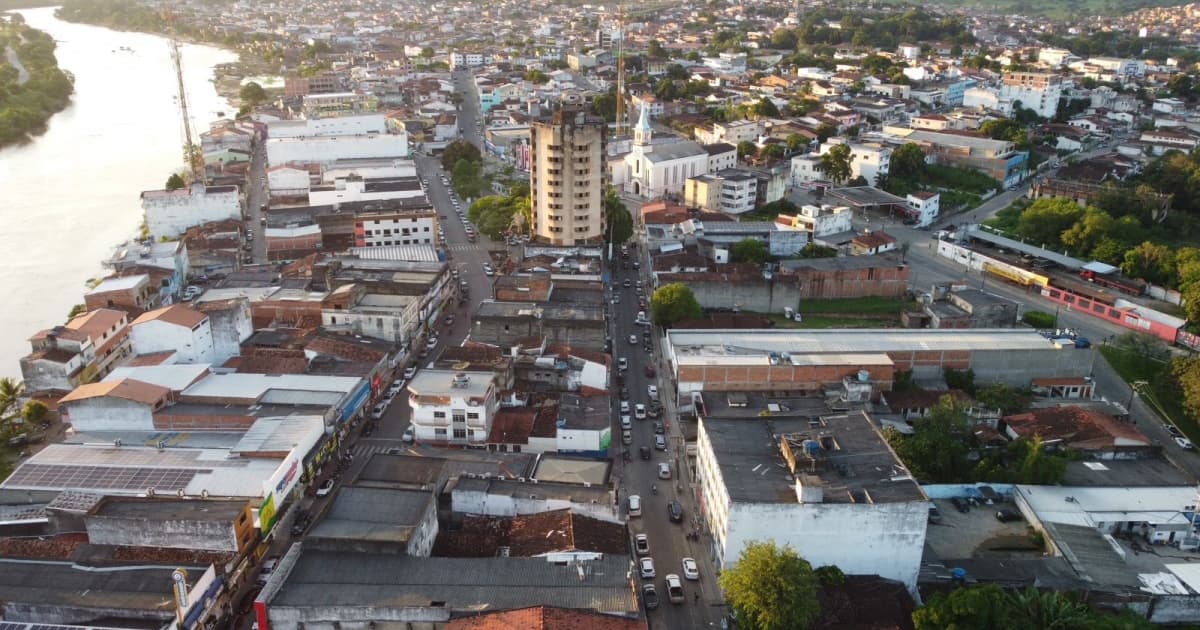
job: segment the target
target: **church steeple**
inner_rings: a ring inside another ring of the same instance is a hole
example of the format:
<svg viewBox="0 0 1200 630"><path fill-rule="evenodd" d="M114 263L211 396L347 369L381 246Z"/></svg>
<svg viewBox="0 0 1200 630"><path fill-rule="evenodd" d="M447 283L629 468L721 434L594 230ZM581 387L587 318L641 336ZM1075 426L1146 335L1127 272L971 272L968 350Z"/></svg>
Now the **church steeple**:
<svg viewBox="0 0 1200 630"><path fill-rule="evenodd" d="M647 146L651 144L652 135L652 131L649 120L649 113L647 104L643 103L637 125L634 130L634 143L637 145Z"/></svg>

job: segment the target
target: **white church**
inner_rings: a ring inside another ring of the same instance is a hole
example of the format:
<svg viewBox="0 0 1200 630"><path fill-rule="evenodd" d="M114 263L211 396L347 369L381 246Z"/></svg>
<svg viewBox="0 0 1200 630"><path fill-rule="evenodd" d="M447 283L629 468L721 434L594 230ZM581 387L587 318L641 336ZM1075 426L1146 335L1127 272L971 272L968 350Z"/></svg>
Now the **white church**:
<svg viewBox="0 0 1200 630"><path fill-rule="evenodd" d="M672 139L665 142L654 143L648 108L643 104L634 134L631 150L613 168L613 185L627 193L650 199L662 197L667 194L682 196L687 178L709 173L710 152L705 147L693 141Z"/></svg>

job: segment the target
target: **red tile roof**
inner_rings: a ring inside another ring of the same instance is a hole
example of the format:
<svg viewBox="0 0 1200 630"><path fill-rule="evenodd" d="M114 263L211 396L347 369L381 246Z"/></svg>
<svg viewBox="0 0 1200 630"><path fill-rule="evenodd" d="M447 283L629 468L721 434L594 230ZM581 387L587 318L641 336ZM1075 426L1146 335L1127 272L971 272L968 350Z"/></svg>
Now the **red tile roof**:
<svg viewBox="0 0 1200 630"><path fill-rule="evenodd" d="M1133 425L1119 422L1110 416L1081 407L1070 405L1063 405L1057 407L1038 409L1002 418L1006 425L1015 433L1023 437L1037 436L1046 441L1057 441L1070 448L1081 450L1102 450L1120 447L1148 447L1152 442Z"/></svg>
<svg viewBox="0 0 1200 630"><path fill-rule="evenodd" d="M544 606L536 606L522 609L482 613L476 616L452 620L444 626L445 630L643 630L647 627L644 621L637 619L631 619L591 612Z"/></svg>
<svg viewBox="0 0 1200 630"><path fill-rule="evenodd" d="M187 306L176 304L145 313L140 316L133 322L134 326L151 321L162 321L191 329L204 321L207 316Z"/></svg>

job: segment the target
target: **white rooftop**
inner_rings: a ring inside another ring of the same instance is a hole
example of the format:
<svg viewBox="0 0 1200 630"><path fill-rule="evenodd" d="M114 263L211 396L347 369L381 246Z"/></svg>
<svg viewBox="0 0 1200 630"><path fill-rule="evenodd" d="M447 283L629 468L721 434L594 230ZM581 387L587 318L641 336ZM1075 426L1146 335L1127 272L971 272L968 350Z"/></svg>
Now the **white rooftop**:
<svg viewBox="0 0 1200 630"><path fill-rule="evenodd" d="M232 373L234 374L213 374L185 390L183 394L187 396L258 400L270 390L279 390L334 393L339 398L353 391L362 380L357 377L323 376L319 375Z"/></svg>
<svg viewBox="0 0 1200 630"><path fill-rule="evenodd" d="M706 329L702 330L669 330L667 336L671 351L679 362L691 363L715 360L723 362L740 361L747 356L764 357L770 353L795 355L816 354L876 354L910 351L954 351L975 348L993 350L1040 350L1053 347L1048 341L1032 330L1006 329L938 329L920 330L890 329L831 329L817 330L773 329ZM793 355L787 360L798 361Z"/></svg>
<svg viewBox="0 0 1200 630"><path fill-rule="evenodd" d="M427 369L419 372L408 384L408 388L414 395L446 395L466 397L481 397L486 395L494 379L494 375L490 372L458 372L451 370L431 370ZM455 386L455 378L459 373L466 377L460 386Z"/></svg>
<svg viewBox="0 0 1200 630"><path fill-rule="evenodd" d="M114 291L128 290L137 287L140 283L149 281L149 276L145 274L138 274L127 276L106 278L84 295L88 295Z"/></svg>
<svg viewBox="0 0 1200 630"><path fill-rule="evenodd" d="M164 387L177 392L184 390L209 370L210 364L184 364L154 365L130 367L119 367L113 370L103 381L116 381L128 378Z"/></svg>
<svg viewBox="0 0 1200 630"><path fill-rule="evenodd" d="M1158 525L1188 522L1183 514L1184 508L1197 504L1197 488L1193 486L1147 487L1073 487L1018 485L1014 489L1043 522L1094 527L1101 523L1133 521Z"/></svg>

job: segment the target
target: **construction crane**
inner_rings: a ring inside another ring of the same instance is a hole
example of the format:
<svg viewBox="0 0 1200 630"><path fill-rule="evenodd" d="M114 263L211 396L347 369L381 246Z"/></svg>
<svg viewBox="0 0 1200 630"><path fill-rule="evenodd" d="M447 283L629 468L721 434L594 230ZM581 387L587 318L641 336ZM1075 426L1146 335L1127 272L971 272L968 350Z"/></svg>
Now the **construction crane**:
<svg viewBox="0 0 1200 630"><path fill-rule="evenodd" d="M617 83L616 106L616 136L624 135L626 126L625 109L625 69L624 46L626 19L629 18L679 6L686 1L676 0L646 4L632 11L626 11L624 4L619 5L617 14L618 22L617 45Z"/></svg>
<svg viewBox="0 0 1200 630"><path fill-rule="evenodd" d="M205 170L205 163L202 151L199 146L195 143L192 130L182 67L182 51L175 30L176 16L172 13L164 13L163 18L170 26L170 37L169 41L173 66L177 82L178 98L182 121L182 128L184 136L184 160L191 174L193 183L206 183Z"/></svg>

